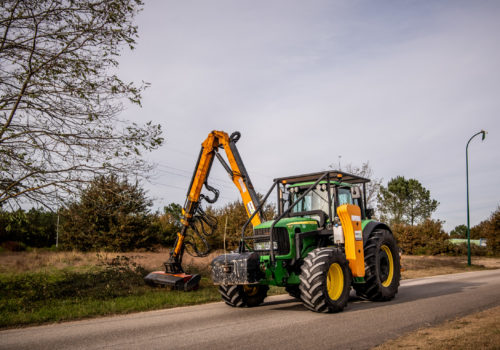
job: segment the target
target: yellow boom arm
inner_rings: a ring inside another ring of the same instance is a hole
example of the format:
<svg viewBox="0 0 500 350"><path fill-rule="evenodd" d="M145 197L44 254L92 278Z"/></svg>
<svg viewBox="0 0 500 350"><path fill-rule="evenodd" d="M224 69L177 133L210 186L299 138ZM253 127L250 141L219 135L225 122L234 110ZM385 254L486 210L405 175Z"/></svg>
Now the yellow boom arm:
<svg viewBox="0 0 500 350"><path fill-rule="evenodd" d="M185 244L184 241L187 230L192 222L193 216L198 208L200 199L204 199L211 203L216 202L218 195L218 191L207 184L207 181L214 158L216 156L227 172L238 189L249 217L254 213L259 203L256 193L244 166L235 144L241 135L237 131L230 136L222 131L212 131L202 145L198 160L187 195L186 201L182 210L183 217L181 220L183 226L177 237L174 248L171 254L169 261L165 265L168 272L182 272L180 265ZM251 221L254 226L261 224L261 213L257 213ZM201 193L204 186L216 196L211 199ZM219 153L219 149L223 149L226 154L229 164L227 164Z"/></svg>

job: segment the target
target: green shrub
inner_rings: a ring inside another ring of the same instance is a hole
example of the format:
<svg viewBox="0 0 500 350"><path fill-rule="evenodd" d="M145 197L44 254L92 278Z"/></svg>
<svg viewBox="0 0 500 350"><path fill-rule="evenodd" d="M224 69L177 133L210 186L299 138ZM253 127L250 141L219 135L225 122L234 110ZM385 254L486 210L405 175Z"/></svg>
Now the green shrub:
<svg viewBox="0 0 500 350"><path fill-rule="evenodd" d="M82 251L102 250L111 251L128 251L140 248L150 248L157 243L157 233L151 230L151 224L153 217L149 212L149 208L152 204L151 200L147 199L144 190L137 184L131 184L125 179L121 180L115 175L98 177L85 189L81 191L79 200L69 204L67 208L61 211L62 220L60 242L65 249L76 249Z"/></svg>
<svg viewBox="0 0 500 350"><path fill-rule="evenodd" d="M21 242L26 245L32 247L48 247L55 243L56 237L56 231L57 215L58 214L40 209L33 208L27 211L20 209L12 212L4 211L0 211L0 242ZM5 248L11 250L13 249Z"/></svg>
<svg viewBox="0 0 500 350"><path fill-rule="evenodd" d="M471 228L471 238L485 238L487 245L486 249L488 255L493 256L500 256L500 205L490 216L488 219L483 221L477 225Z"/></svg>
<svg viewBox="0 0 500 350"><path fill-rule="evenodd" d="M422 223L414 226L405 224L396 224L392 226L393 233L398 241L400 247L404 253L417 255L421 254L430 255L445 254L452 251L452 245L448 240L448 236L444 231L442 227L442 221L427 219Z"/></svg>
<svg viewBox="0 0 500 350"><path fill-rule="evenodd" d="M467 255L467 244L454 244L449 241L449 237L444 231L442 227L442 222L438 220L431 220L429 219L418 225L413 226L404 224L396 224L391 227L400 247L405 254L418 255L434 255L443 254L459 256L460 255ZM481 256L490 255L488 247L480 247L475 245L471 245L471 254L475 256Z"/></svg>
<svg viewBox="0 0 500 350"><path fill-rule="evenodd" d="M110 262L104 263L91 271L77 272L69 270L50 272L36 272L2 275L0 277L0 300L16 300L16 306L22 308L29 307L30 303L41 301L49 301L53 299L76 298L83 298L90 297L94 299L107 299L136 293L145 284L143 279L147 272L142 266L138 265L125 256L118 256Z"/></svg>
<svg viewBox="0 0 500 350"><path fill-rule="evenodd" d="M12 241L6 241L1 244L1 245L5 250L18 252L27 250L27 248L26 244L22 242Z"/></svg>
<svg viewBox="0 0 500 350"><path fill-rule="evenodd" d="M467 245L466 243L462 243L460 244L452 244L451 248L448 254L458 256L463 255L467 255ZM471 255L478 256L486 256L488 255L488 251L487 247L483 247L472 244L471 245Z"/></svg>

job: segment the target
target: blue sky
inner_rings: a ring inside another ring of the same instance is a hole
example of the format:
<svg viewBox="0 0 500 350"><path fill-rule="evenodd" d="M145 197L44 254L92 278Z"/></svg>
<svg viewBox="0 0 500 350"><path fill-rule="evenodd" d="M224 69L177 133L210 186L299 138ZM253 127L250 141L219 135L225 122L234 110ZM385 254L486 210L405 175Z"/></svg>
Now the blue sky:
<svg viewBox="0 0 500 350"><path fill-rule="evenodd" d="M418 179L441 204L433 217L444 220L446 230L465 222L465 145L470 136L482 129L489 131L486 140L474 139L469 147L470 163L471 223L475 224L487 218L500 202L500 1L208 1L147 1L137 20L140 36L136 50L122 53L119 75L127 81L148 81L152 86L144 93L143 108L129 106L121 117L135 121L154 121L163 125L167 144L147 157L159 164L151 182L145 185L158 207L174 202L183 203L200 144L212 129L243 133L238 147L254 184L260 192L265 192L274 177L324 170L332 163L359 165L369 160L376 176L386 182L397 175ZM221 190L221 203L239 198L238 193L222 169L216 164L212 180Z"/></svg>

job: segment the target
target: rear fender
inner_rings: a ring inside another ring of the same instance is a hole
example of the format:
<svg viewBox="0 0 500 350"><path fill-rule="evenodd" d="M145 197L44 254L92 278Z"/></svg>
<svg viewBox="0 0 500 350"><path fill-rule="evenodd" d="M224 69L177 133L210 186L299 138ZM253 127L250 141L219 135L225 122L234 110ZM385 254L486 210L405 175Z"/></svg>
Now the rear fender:
<svg viewBox="0 0 500 350"><path fill-rule="evenodd" d="M384 229L388 231L392 234L394 233L392 231L389 227L389 226L383 223L376 221L370 221L370 222L366 224L363 230L363 240L365 244L367 239L373 231L377 229Z"/></svg>

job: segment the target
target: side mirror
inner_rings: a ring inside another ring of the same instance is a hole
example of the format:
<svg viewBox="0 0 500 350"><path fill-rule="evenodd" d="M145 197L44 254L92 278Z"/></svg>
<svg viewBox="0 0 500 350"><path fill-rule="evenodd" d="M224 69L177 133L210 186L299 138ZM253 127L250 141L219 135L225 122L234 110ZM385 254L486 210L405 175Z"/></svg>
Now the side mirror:
<svg viewBox="0 0 500 350"><path fill-rule="evenodd" d="M361 198L361 191L360 187L356 186L352 186L350 190L351 190L351 195L353 199L357 199Z"/></svg>
<svg viewBox="0 0 500 350"><path fill-rule="evenodd" d="M374 209L372 208L366 208L365 213L367 218L370 219L374 216Z"/></svg>

